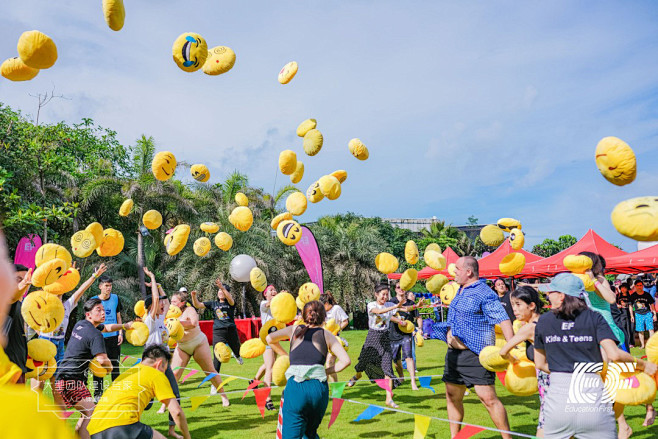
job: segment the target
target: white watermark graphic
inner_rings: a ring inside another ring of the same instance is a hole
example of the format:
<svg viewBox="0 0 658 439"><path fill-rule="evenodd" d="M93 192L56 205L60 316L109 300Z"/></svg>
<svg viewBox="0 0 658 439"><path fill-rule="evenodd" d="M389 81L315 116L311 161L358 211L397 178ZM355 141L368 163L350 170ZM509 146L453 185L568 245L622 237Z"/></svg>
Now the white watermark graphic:
<svg viewBox="0 0 658 439"><path fill-rule="evenodd" d="M603 370L603 363L591 363L584 362L576 364L571 378L567 403L570 404L594 404L598 402L603 404L614 403L618 391L638 387L639 383L636 377L622 378L622 373L631 373L635 372L635 363L608 363L603 388L601 393L601 377L593 374L600 375Z"/></svg>

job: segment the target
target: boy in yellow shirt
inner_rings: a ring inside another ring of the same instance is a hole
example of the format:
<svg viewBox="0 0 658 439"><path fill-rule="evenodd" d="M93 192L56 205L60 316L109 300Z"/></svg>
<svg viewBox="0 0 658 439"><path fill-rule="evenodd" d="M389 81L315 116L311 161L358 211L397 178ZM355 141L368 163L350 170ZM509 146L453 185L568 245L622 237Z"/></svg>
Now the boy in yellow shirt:
<svg viewBox="0 0 658 439"><path fill-rule="evenodd" d="M153 344L144 350L140 364L122 373L104 393L95 408L87 429L91 435L91 439L122 439L126 438L145 439L165 439L165 436L139 421L141 415L148 404L154 397L166 405L185 439L190 438L187 422L184 414L174 395L168 380L164 373L171 359L171 355L165 345Z"/></svg>

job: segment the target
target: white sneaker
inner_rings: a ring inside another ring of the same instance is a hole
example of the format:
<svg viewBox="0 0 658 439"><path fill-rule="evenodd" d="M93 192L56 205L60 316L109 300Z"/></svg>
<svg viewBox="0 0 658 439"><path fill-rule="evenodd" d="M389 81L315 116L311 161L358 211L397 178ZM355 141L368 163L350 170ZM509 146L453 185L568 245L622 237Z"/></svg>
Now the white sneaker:
<svg viewBox="0 0 658 439"><path fill-rule="evenodd" d="M218 392L215 386L213 385L211 385L210 391L210 395L216 395Z"/></svg>

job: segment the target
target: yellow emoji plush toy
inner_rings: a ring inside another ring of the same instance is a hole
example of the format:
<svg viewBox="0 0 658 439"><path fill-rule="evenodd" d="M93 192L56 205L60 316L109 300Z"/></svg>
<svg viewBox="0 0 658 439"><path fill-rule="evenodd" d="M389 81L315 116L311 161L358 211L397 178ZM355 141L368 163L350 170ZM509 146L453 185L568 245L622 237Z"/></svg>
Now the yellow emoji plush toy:
<svg viewBox="0 0 658 439"><path fill-rule="evenodd" d="M102 378L106 375L107 375L107 369L101 365L99 361L95 359L93 359L93 360L89 362L89 369L92 373L93 375L97 377Z"/></svg>
<svg viewBox="0 0 658 439"><path fill-rule="evenodd" d="M185 224L178 224L169 235L165 238L164 243L167 253L172 256L178 254L185 246L187 242L191 229L189 225Z"/></svg>
<svg viewBox="0 0 658 439"><path fill-rule="evenodd" d="M266 349L267 345L262 342L260 338L253 338L243 343L240 348L240 357L244 358L249 359L255 358L263 354Z"/></svg>
<svg viewBox="0 0 658 439"><path fill-rule="evenodd" d="M167 313L165 317L167 319L176 319L182 315L182 312L180 308L174 305L170 305L167 312Z"/></svg>
<svg viewBox="0 0 658 439"><path fill-rule="evenodd" d="M53 66L58 58L57 47L51 38L45 34L36 30L24 32L19 38L17 47L19 56L26 65L35 69L47 69Z"/></svg>
<svg viewBox="0 0 658 439"><path fill-rule="evenodd" d="M125 9L124 5L123 0L103 0L102 4L105 20L111 30L115 31L119 31L123 28L125 20Z"/></svg>
<svg viewBox="0 0 658 439"><path fill-rule="evenodd" d="M505 388L511 393L518 396L527 396L532 395L538 391L538 384L535 366L533 362L526 360L522 360L517 363L509 365L505 377Z"/></svg>
<svg viewBox="0 0 658 439"><path fill-rule="evenodd" d="M297 297L295 300L296 305L300 312L303 311L305 304L301 299L301 297L297 296Z"/></svg>
<svg viewBox="0 0 658 439"><path fill-rule="evenodd" d="M306 211L307 207L307 200L303 193L299 192L293 192L287 197L286 202L286 208L292 215L297 216L302 215Z"/></svg>
<svg viewBox="0 0 658 439"><path fill-rule="evenodd" d="M398 269L399 265L397 258L393 255L389 253L385 252L381 252L376 256L375 261L375 265L377 270L384 274L389 274L394 272Z"/></svg>
<svg viewBox="0 0 658 439"><path fill-rule="evenodd" d="M214 239L215 245L219 248L224 251L227 251L232 247L233 241L231 236L225 232L221 232L216 235Z"/></svg>
<svg viewBox="0 0 658 439"><path fill-rule="evenodd" d="M409 334L413 332L415 328L415 326L411 320L406 320L398 324L398 328L399 328L401 332L407 333Z"/></svg>
<svg viewBox="0 0 658 439"><path fill-rule="evenodd" d="M402 275L400 279L400 287L405 291L409 290L416 284L418 272L414 268L410 268L405 270Z"/></svg>
<svg viewBox="0 0 658 439"><path fill-rule="evenodd" d="M567 255L563 260L563 265L569 270L574 273L584 274L586 271L591 269L593 265L592 259L587 256L583 255Z"/></svg>
<svg viewBox="0 0 658 439"><path fill-rule="evenodd" d="M456 273L456 264L454 263L450 263L447 268L448 273L454 278Z"/></svg>
<svg viewBox="0 0 658 439"><path fill-rule="evenodd" d="M519 229L515 228L510 231L510 235L509 237L510 241L510 245L513 249L518 250L522 249L524 244L524 235L522 231Z"/></svg>
<svg viewBox="0 0 658 439"><path fill-rule="evenodd" d="M444 275L440 274L436 274L428 279L426 282L426 287L429 292L433 294L439 294L443 286L448 283L448 278Z"/></svg>
<svg viewBox="0 0 658 439"><path fill-rule="evenodd" d="M367 160L369 157L369 152L367 147L362 143L360 139L354 138L350 140L348 145L350 153L355 157L360 160Z"/></svg>
<svg viewBox="0 0 658 439"><path fill-rule="evenodd" d="M206 237L202 237L197 239L194 243L193 248L194 252L197 256L202 257L206 255L210 251L211 245L210 240Z"/></svg>
<svg viewBox="0 0 658 439"><path fill-rule="evenodd" d="M453 281L451 281L444 285L441 289L439 294L441 301L441 303L445 305L449 305L456 295L459 289L459 284Z"/></svg>
<svg viewBox="0 0 658 439"><path fill-rule="evenodd" d="M633 182L636 176L636 158L634 152L627 143L616 137L604 137L597 145L595 153L595 159L597 167L604 178L615 185L622 186Z"/></svg>
<svg viewBox="0 0 658 439"><path fill-rule="evenodd" d="M236 61L236 54L232 49L226 46L217 46L208 50L208 55L204 64L203 65L203 72L208 75L215 76L228 72L232 69Z"/></svg>
<svg viewBox="0 0 658 439"><path fill-rule="evenodd" d="M201 223L200 228L203 232L210 233L217 233L219 230L219 225L213 222L203 222L205 223Z"/></svg>
<svg viewBox="0 0 658 439"><path fill-rule="evenodd" d="M506 232L511 232L512 229L516 228L520 230L522 227L521 223L517 220L513 218L502 218L498 220L497 225L500 229Z"/></svg>
<svg viewBox="0 0 658 439"><path fill-rule="evenodd" d="M92 233L86 230L82 230L75 233L71 238L71 247L74 255L80 258L85 258L91 255L98 245Z"/></svg>
<svg viewBox="0 0 658 439"><path fill-rule="evenodd" d="M297 73L298 69L298 65L296 61L291 61L283 67L280 71L278 75L278 81L282 84L286 84L290 82L294 77Z"/></svg>
<svg viewBox="0 0 658 439"><path fill-rule="evenodd" d="M618 232L625 236L638 241L658 241L658 196L647 196L630 199L617 204L613 210L611 216L612 223Z"/></svg>
<svg viewBox="0 0 658 439"><path fill-rule="evenodd" d="M296 133L298 136L303 138L306 134L309 131L316 128L317 126L317 121L314 119L306 119L306 120L299 124L296 130Z"/></svg>
<svg viewBox="0 0 658 439"><path fill-rule="evenodd" d="M55 330L61 323L64 317L64 307L59 297L40 290L29 293L22 302L21 313L25 322L33 329L38 332L49 333Z"/></svg>
<svg viewBox="0 0 658 439"><path fill-rule="evenodd" d="M191 174L194 179L200 182L207 182L210 177L210 173L206 165L200 164L196 164L191 166Z"/></svg>
<svg viewBox="0 0 658 439"><path fill-rule="evenodd" d="M279 158L279 168L281 172L285 175L290 175L294 173L296 169L297 162L296 153L291 150L285 150L280 153Z"/></svg>
<svg viewBox="0 0 658 439"><path fill-rule="evenodd" d="M615 403L633 406L651 404L654 400L656 396L657 387L653 377L639 371L633 372L622 372L620 375L620 385L615 396ZM625 384L630 381L630 386Z"/></svg>
<svg viewBox="0 0 658 439"><path fill-rule="evenodd" d="M263 325L259 332L259 337L261 341L265 344L267 344L266 338L269 334L286 327L286 325L275 320L276 319L271 319Z"/></svg>
<svg viewBox="0 0 658 439"><path fill-rule="evenodd" d="M149 334L149 330L146 324L139 322L133 322L131 328L126 331L126 335L125 337L128 342L134 346L143 346L146 342L148 338Z"/></svg>
<svg viewBox="0 0 658 439"><path fill-rule="evenodd" d="M315 129L311 129L304 135L303 146L305 153L310 156L314 156L319 153L323 145L323 135L319 130Z"/></svg>
<svg viewBox="0 0 658 439"><path fill-rule="evenodd" d="M292 214L289 212L284 212L274 217L271 222L271 228L275 231L278 227L279 223L280 223L285 220L292 220L293 218Z"/></svg>
<svg viewBox="0 0 658 439"><path fill-rule="evenodd" d="M237 206L232 212L229 216L229 222L237 229L244 232L248 231L253 223L253 215L251 211L248 207L242 206Z"/></svg>
<svg viewBox="0 0 658 439"><path fill-rule="evenodd" d="M320 189L320 186L318 181L316 181L308 188L306 194L308 201L313 202L311 203L316 203L320 201L325 197Z"/></svg>
<svg viewBox="0 0 658 439"><path fill-rule="evenodd" d="M416 244L413 240L408 240L405 245L405 258L408 264L413 265L418 262L420 257L418 248Z"/></svg>
<svg viewBox="0 0 658 439"><path fill-rule="evenodd" d="M337 335L340 330L340 325L336 322L334 318L331 318L324 323L323 327L334 335Z"/></svg>
<svg viewBox="0 0 658 439"><path fill-rule="evenodd" d="M72 259L71 255L68 250L64 247L58 244L48 243L43 245L39 248L35 257L35 265L38 267L49 260L58 258L65 261L68 269L72 263Z"/></svg>
<svg viewBox="0 0 658 439"><path fill-rule="evenodd" d="M110 257L118 255L124 249L125 240L121 232L115 229L110 228L103 230L103 238L101 243L96 249L97 254L102 257Z"/></svg>
<svg viewBox="0 0 658 439"><path fill-rule="evenodd" d="M300 224L293 220L286 220L279 223L277 227L277 236L281 242L287 245L291 246L296 244L301 239L302 235L302 230Z"/></svg>
<svg viewBox="0 0 658 439"><path fill-rule="evenodd" d="M298 296L303 304L320 299L321 292L319 288L314 282L308 282L299 287Z"/></svg>
<svg viewBox="0 0 658 439"><path fill-rule="evenodd" d="M304 174L304 165L302 161L298 160L297 159L296 168L295 170L290 176L291 183L295 184L299 183L302 179Z"/></svg>
<svg viewBox="0 0 658 439"><path fill-rule="evenodd" d="M270 304L270 308L272 315L276 321L286 324L293 321L297 313L297 305L294 297L290 293L283 291L275 295Z"/></svg>
<svg viewBox="0 0 658 439"><path fill-rule="evenodd" d="M424 253L427 253L429 251L434 251L440 253L442 253L441 248L437 243L431 243L427 245L424 251Z"/></svg>
<svg viewBox="0 0 658 439"><path fill-rule="evenodd" d="M100 223L96 222L93 222L84 229L92 234L97 245L97 246L101 244L103 240L103 227Z"/></svg>
<svg viewBox="0 0 658 439"><path fill-rule="evenodd" d="M145 305L145 301L144 300L140 300L135 303L134 308L135 309L133 309L136 316L143 318L146 313Z"/></svg>
<svg viewBox="0 0 658 439"><path fill-rule="evenodd" d="M430 268L441 271L441 270L445 269L446 263L446 258L439 252L432 250L426 250L424 254L424 261Z"/></svg>
<svg viewBox="0 0 658 439"><path fill-rule="evenodd" d="M151 168L155 178L161 181L165 181L170 179L173 176L177 166L177 161L175 157L171 152L167 151L163 151L156 154L153 159Z"/></svg>
<svg viewBox="0 0 658 439"><path fill-rule="evenodd" d="M267 285L267 281L265 273L258 267L253 267L250 272L250 282L252 286L255 290L259 292L263 292Z"/></svg>
<svg viewBox="0 0 658 439"><path fill-rule="evenodd" d="M30 80L37 76L40 70L27 66L18 56L13 58L10 58L4 61L0 67L0 72L2 76L9 80L17 82Z"/></svg>
<svg viewBox="0 0 658 439"><path fill-rule="evenodd" d="M347 177L347 171L343 170L339 170L332 172L330 175L338 179L339 183L341 183L341 184L346 181Z"/></svg>
<svg viewBox="0 0 658 439"><path fill-rule="evenodd" d="M49 379L53 376L57 366L55 359L57 348L53 343L47 340L38 338L32 340L27 343L27 358L26 365L28 369L32 369L30 372L26 373L25 378L32 379L36 379L40 381L44 381Z"/></svg>
<svg viewBox="0 0 658 439"><path fill-rule="evenodd" d="M487 225L481 229L480 234L480 239L485 245L493 247L497 247L504 242L505 236L502 229L495 225Z"/></svg>
<svg viewBox="0 0 658 439"><path fill-rule="evenodd" d="M205 39L197 33L188 32L180 35L174 42L172 49L173 59L180 69L187 72L193 72L202 68L208 57L208 48Z"/></svg>
<svg viewBox="0 0 658 439"><path fill-rule="evenodd" d="M487 346L483 348L479 355L479 360L481 364L486 370L494 372L499 372L506 371L509 365L509 361L500 356L501 347L497 346Z"/></svg>
<svg viewBox="0 0 658 439"><path fill-rule="evenodd" d="M500 262L499 265L499 269L501 273L507 276L514 276L520 273L523 269L525 265L526 261L525 256L521 253L515 253L517 252L506 255Z"/></svg>
<svg viewBox="0 0 658 439"><path fill-rule="evenodd" d="M282 355L277 358L272 368L272 382L277 386L282 387L286 386L287 382L286 373L290 365L290 360L288 355Z"/></svg>
<svg viewBox="0 0 658 439"><path fill-rule="evenodd" d="M165 326L166 326L169 338L174 339L172 340L179 341L184 335L184 329L180 321L176 318L167 318L165 322Z"/></svg>
<svg viewBox="0 0 658 439"><path fill-rule="evenodd" d="M163 219L161 214L156 210L148 210L143 216L142 221L145 227L151 230L154 230L160 227L162 224Z"/></svg>
<svg viewBox="0 0 658 439"><path fill-rule="evenodd" d="M238 206L240 206L247 207L249 202L248 198L244 193L240 192L237 192L235 196L235 201Z"/></svg>
<svg viewBox="0 0 658 439"><path fill-rule="evenodd" d="M133 200L129 198L124 201L120 207L119 211L119 215L123 217L128 216L131 212L133 208L134 204Z"/></svg>
<svg viewBox="0 0 658 439"><path fill-rule="evenodd" d="M218 361L222 363L226 363L230 361L231 355L231 350L224 342L219 342L215 344L214 350L214 354Z"/></svg>
<svg viewBox="0 0 658 439"><path fill-rule="evenodd" d="M341 185L339 181L336 177L330 175L326 175L321 177L318 182L320 190L324 196L330 200L334 200L338 198L341 194Z"/></svg>
<svg viewBox="0 0 658 439"><path fill-rule="evenodd" d="M43 286L43 290L51 294L62 295L71 291L79 284L81 277L79 272L76 268L70 267L59 279L52 283L48 285Z"/></svg>

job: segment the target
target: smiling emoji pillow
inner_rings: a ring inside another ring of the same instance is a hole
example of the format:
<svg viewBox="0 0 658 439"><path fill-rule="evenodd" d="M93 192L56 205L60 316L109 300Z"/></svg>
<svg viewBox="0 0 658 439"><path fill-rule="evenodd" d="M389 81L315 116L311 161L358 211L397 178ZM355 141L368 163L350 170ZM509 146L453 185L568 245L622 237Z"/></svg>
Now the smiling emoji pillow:
<svg viewBox="0 0 658 439"><path fill-rule="evenodd" d="M98 246L93 234L87 230L83 230L75 233L71 238L71 247L74 255L80 258L85 258L91 255Z"/></svg>
<svg viewBox="0 0 658 439"><path fill-rule="evenodd" d="M277 230L277 236L281 242L285 244L290 246L294 245L299 242L302 236L302 230L300 225L296 221L292 220L284 220L278 225Z"/></svg>
<svg viewBox="0 0 658 439"><path fill-rule="evenodd" d="M263 292L267 285L267 281L265 273L258 267L253 267L250 272L250 282L252 286L255 290L259 292Z"/></svg>
<svg viewBox="0 0 658 439"><path fill-rule="evenodd" d="M510 245L513 249L518 250L522 249L525 241L524 240L524 233L519 229L515 228L510 231L509 241L510 239Z"/></svg>
<svg viewBox="0 0 658 439"><path fill-rule="evenodd" d="M165 239L164 243L166 248L167 253L171 256L178 254L185 246L187 242L191 229L189 225L185 224L178 224L173 230Z"/></svg>
<svg viewBox="0 0 658 439"><path fill-rule="evenodd" d="M208 48L205 39L199 34L188 32L180 35L175 41L172 48L173 58L178 67L187 72L193 72L202 68L208 57Z"/></svg>
<svg viewBox="0 0 658 439"><path fill-rule="evenodd" d="M338 198L341 194L342 190L341 185L338 179L331 175L325 175L318 180L320 190L324 196L330 200L334 200Z"/></svg>
<svg viewBox="0 0 658 439"><path fill-rule="evenodd" d="M240 192L237 192L235 196L235 201L238 206L240 206L247 207L249 202L248 198L244 193Z"/></svg>
<svg viewBox="0 0 658 439"><path fill-rule="evenodd" d="M100 223L96 222L93 222L86 227L85 230L89 232L93 235L96 242L97 246L101 244L103 240L103 227Z"/></svg>
<svg viewBox="0 0 658 439"><path fill-rule="evenodd" d="M298 125L296 132L297 136L298 136L303 138L307 132L317 127L317 123L316 119L315 119L309 118L311 119L307 119Z"/></svg>
<svg viewBox="0 0 658 439"><path fill-rule="evenodd" d="M520 221L517 220L513 218L502 218L498 220L497 225L499 228L505 232L511 232L512 229L516 228L520 230L522 229L522 225L521 225Z"/></svg>
<svg viewBox="0 0 658 439"><path fill-rule="evenodd" d="M320 299L321 292L319 288L314 282L308 282L299 287L298 296L303 304L316 300Z"/></svg>
<svg viewBox="0 0 658 439"><path fill-rule="evenodd" d="M271 229L276 230L281 222L285 220L292 220L293 218L292 214L289 212L284 212L274 217L271 222Z"/></svg>
<svg viewBox="0 0 658 439"><path fill-rule="evenodd" d="M201 223L200 228L203 232L210 233L217 233L219 230L220 226L217 224L213 222L203 222L205 223Z"/></svg>
<svg viewBox="0 0 658 439"><path fill-rule="evenodd" d="M616 137L604 137L596 146L595 157L596 165L603 177L613 184L620 186L626 185L634 181L636 174L636 158L634 152L626 142Z"/></svg>
<svg viewBox="0 0 658 439"><path fill-rule="evenodd" d="M443 286L448 283L448 278L444 275L440 274L436 274L428 279L426 282L426 287L429 292L433 294L439 294Z"/></svg>
<svg viewBox="0 0 658 439"><path fill-rule="evenodd" d="M503 274L507 276L514 276L520 273L523 269L525 265L526 261L525 256L521 253L514 252L507 255L500 261L499 266L499 271Z"/></svg>
<svg viewBox="0 0 658 439"><path fill-rule="evenodd" d="M492 247L497 247L503 243L505 239L504 231L497 225L487 225L481 229L480 234L480 240L486 245Z"/></svg>
<svg viewBox="0 0 658 439"><path fill-rule="evenodd" d="M207 182L210 177L210 173L206 165L200 164L196 164L191 166L191 174L194 179L200 182Z"/></svg>
<svg viewBox="0 0 658 439"><path fill-rule="evenodd" d="M215 358L222 363L226 363L230 361L231 355L231 350L226 344L222 342L215 343L214 350Z"/></svg>
<svg viewBox="0 0 658 439"><path fill-rule="evenodd" d="M441 271L445 269L447 261L444 255L439 252L432 250L426 250L424 253L424 260L427 266L435 270Z"/></svg>
<svg viewBox="0 0 658 439"><path fill-rule="evenodd" d="M298 65L296 61L291 61L283 67L280 71L278 75L278 81L282 84L286 84L290 82L294 78L297 73L298 69Z"/></svg>
<svg viewBox="0 0 658 439"><path fill-rule="evenodd" d="M29 293L22 302L21 313L25 322L33 329L38 332L49 333L54 331L61 324L64 317L64 307L59 296L55 295L40 290Z"/></svg>
<svg viewBox="0 0 658 439"><path fill-rule="evenodd" d="M78 285L81 279L81 276L79 272L76 268L70 267L58 280L48 285L43 286L43 290L51 294L62 295L71 291Z"/></svg>
<svg viewBox="0 0 658 439"><path fill-rule="evenodd" d="M72 259L71 255L68 250L64 247L58 244L48 243L41 246L37 252L35 259L35 265L38 267L44 263L52 259L58 258L64 260L67 264L67 270L72 263Z"/></svg>
<svg viewBox="0 0 658 439"><path fill-rule="evenodd" d="M152 164L152 171L156 179L161 181L165 181L171 178L176 170L177 162L175 156L171 152L167 151L163 151L156 154L153 159Z"/></svg>
<svg viewBox="0 0 658 439"><path fill-rule="evenodd" d="M296 169L297 162L296 153L291 150L285 150L280 153L279 158L279 168L281 172L285 175L290 175L294 173Z"/></svg>
<svg viewBox="0 0 658 439"><path fill-rule="evenodd" d="M48 261L39 266L32 274L32 285L36 287L44 287L45 285L49 285L57 281L68 270L66 262L62 259L56 258Z"/></svg>
<svg viewBox="0 0 658 439"><path fill-rule="evenodd" d="M147 229L154 230L160 227L162 224L163 219L161 214L156 210L148 210L143 216L142 221L144 225Z"/></svg>
<svg viewBox="0 0 658 439"><path fill-rule="evenodd" d="M224 46L217 46L208 50L208 55L204 64L203 65L203 72L208 75L215 76L225 73L232 69L236 61L236 54L231 48Z"/></svg>
<svg viewBox="0 0 658 439"><path fill-rule="evenodd" d="M124 5L123 0L103 0L102 3L105 20L111 30L115 31L119 31L123 28L125 20L125 9Z"/></svg>
<svg viewBox="0 0 658 439"><path fill-rule="evenodd" d="M232 246L233 242L232 238L228 233L224 232L221 232L216 235L214 239L215 245L219 248L224 251L228 251Z"/></svg>
<svg viewBox="0 0 658 439"><path fill-rule="evenodd" d="M444 285L441 289L439 294L441 301L441 303L445 305L449 305L452 301L456 295L459 289L459 284L453 281L450 281Z"/></svg>
<svg viewBox="0 0 658 439"><path fill-rule="evenodd" d="M242 206L237 206L232 212L229 216L229 222L237 229L241 231L245 232L249 230L253 223L253 216L252 212L248 207Z"/></svg>
<svg viewBox="0 0 658 439"><path fill-rule="evenodd" d="M418 262L420 257L418 248L416 244L413 240L408 240L405 245L405 259L408 264L413 265Z"/></svg>
<svg viewBox="0 0 658 439"><path fill-rule="evenodd" d="M400 279L400 287L405 291L409 291L417 282L418 271L412 268L408 268L410 269L405 270L402 275Z"/></svg>
<svg viewBox="0 0 658 439"><path fill-rule="evenodd" d="M363 161L369 159L369 153L368 149L359 138L354 138L350 140L348 146L351 154L358 159Z"/></svg>
<svg viewBox="0 0 658 439"><path fill-rule="evenodd" d="M307 208L307 200L303 193L299 192L294 192L288 196L286 200L286 208L291 214L295 216L299 216L303 214Z"/></svg>
<svg viewBox="0 0 658 439"><path fill-rule="evenodd" d="M97 254L102 257L112 257L118 255L124 249L125 240L122 233L116 229L108 228L103 231L103 236L101 244L96 248Z"/></svg>
<svg viewBox="0 0 658 439"><path fill-rule="evenodd" d="M271 313L275 320L281 323L286 324L293 321L297 313L297 305L294 297L289 292L281 291L272 298L270 306Z"/></svg>
<svg viewBox="0 0 658 439"><path fill-rule="evenodd" d="M210 251L211 245L210 240L206 237L202 237L197 239L194 243L193 248L194 252L197 256L202 257L206 255Z"/></svg>
<svg viewBox="0 0 658 439"><path fill-rule="evenodd" d="M133 200L129 198L129 199L124 200L124 201L120 207L119 211L119 215L123 217L128 216L131 212L133 208L134 204Z"/></svg>
<svg viewBox="0 0 658 439"><path fill-rule="evenodd" d="M57 48L54 42L48 35L36 30L32 30L23 33L19 38L17 46L18 54L21 59L26 65L35 69L48 69L54 65L58 57Z"/></svg>
<svg viewBox="0 0 658 439"><path fill-rule="evenodd" d="M392 254L385 252L381 252L376 256L375 261L375 265L378 271L384 274L389 274L394 272L399 268L399 263L396 257Z"/></svg>
<svg viewBox="0 0 658 439"><path fill-rule="evenodd" d="M647 196L630 199L617 204L613 210L611 216L612 223L618 232L625 236L638 241L654 241L658 240L658 196Z"/></svg>
<svg viewBox="0 0 658 439"><path fill-rule="evenodd" d="M2 76L9 80L17 82L30 80L37 76L40 70L27 66L18 56L13 58L10 58L4 61L0 67L0 72Z"/></svg>
<svg viewBox="0 0 658 439"><path fill-rule="evenodd" d="M317 181L312 184L311 184L307 190L306 194L307 200L313 203L316 203L320 201L325 197L320 189L320 185L318 181Z"/></svg>
<svg viewBox="0 0 658 439"><path fill-rule="evenodd" d="M311 129L304 135L303 146L305 153L310 156L314 156L319 153L323 145L323 135L319 130L315 129Z"/></svg>
<svg viewBox="0 0 658 439"><path fill-rule="evenodd" d="M297 159L296 167L295 171L291 174L290 173L290 177L291 183L295 184L299 183L302 179L304 174L304 165L302 161L298 160Z"/></svg>

